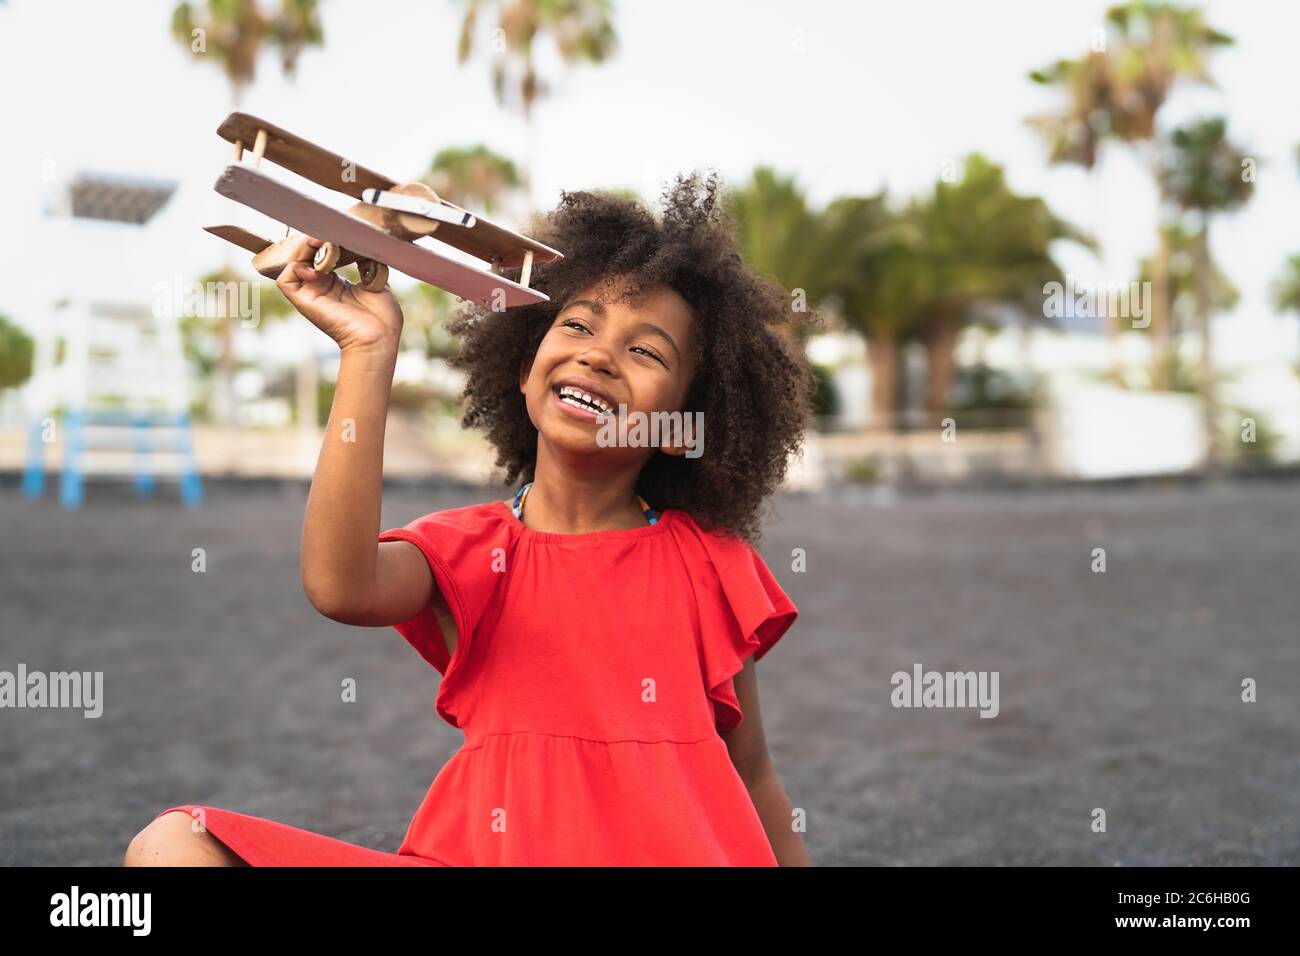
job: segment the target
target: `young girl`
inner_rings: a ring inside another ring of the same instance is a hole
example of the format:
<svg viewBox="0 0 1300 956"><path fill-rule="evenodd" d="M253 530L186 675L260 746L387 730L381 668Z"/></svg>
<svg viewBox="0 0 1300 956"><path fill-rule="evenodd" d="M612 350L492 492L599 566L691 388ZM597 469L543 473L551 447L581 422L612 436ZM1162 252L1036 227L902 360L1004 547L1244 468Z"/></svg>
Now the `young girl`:
<svg viewBox="0 0 1300 956"><path fill-rule="evenodd" d="M788 630L799 613L755 549L761 504L779 484L809 420L813 380L799 350L782 334L799 318L783 288L748 271L736 251L732 224L720 213L717 178L690 176L669 187L662 220L634 201L603 193L566 193L543 227L544 241L567 254L532 274L549 302L497 312L467 305L449 328L462 342L455 364L468 373L466 425L485 428L509 483L523 482L510 499L439 511L379 534L383 434L403 315L391 291L372 293L309 267L318 240L306 238L277 284L299 311L338 342L342 353L335 400L307 505L302 542L302 578L311 603L329 619L362 626L392 626L442 675L435 710L466 736L463 745L437 774L395 854L369 849L277 822L215 807L187 804L165 810L130 843L127 865L808 865L805 850L765 746L754 666ZM657 447L618 438L639 433L607 424L674 411L703 428L673 432Z"/></svg>

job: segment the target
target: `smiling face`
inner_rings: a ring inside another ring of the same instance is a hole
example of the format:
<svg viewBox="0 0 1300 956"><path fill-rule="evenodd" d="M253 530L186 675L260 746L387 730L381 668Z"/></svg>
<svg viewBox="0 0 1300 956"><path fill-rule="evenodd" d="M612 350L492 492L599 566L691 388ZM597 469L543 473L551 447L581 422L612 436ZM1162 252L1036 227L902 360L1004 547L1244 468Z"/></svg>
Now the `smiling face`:
<svg viewBox="0 0 1300 956"><path fill-rule="evenodd" d="M665 285L641 290L640 299L616 301L626 283L619 282L603 287L594 286L575 294L559 311L532 360L521 372L520 388L526 399L528 413L541 438L563 451L614 453L630 459L647 459L655 449L599 447L596 438L602 424L596 409L586 408L585 394L612 412L644 413L682 411L694 372L695 328L689 306L678 293ZM565 399L560 396L564 388L582 393ZM678 454L682 449L663 449Z"/></svg>

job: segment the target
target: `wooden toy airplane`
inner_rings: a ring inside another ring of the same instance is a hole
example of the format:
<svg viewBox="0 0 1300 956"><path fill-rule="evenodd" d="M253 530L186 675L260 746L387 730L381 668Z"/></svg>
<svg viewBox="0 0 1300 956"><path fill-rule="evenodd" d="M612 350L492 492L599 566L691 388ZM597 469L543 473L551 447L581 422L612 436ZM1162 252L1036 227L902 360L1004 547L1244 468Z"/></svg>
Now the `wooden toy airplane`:
<svg viewBox="0 0 1300 956"><path fill-rule="evenodd" d="M273 242L233 225L207 226L206 231L254 253L253 266L263 276L276 279L289 260L289 250L300 238L289 229L324 240L313 261L315 269L326 271L357 262L364 288L376 292L385 286L390 266L410 276L492 309L548 301L546 294L528 287L533 265L562 258L561 252L479 217L440 197L422 182L401 184L251 115L234 112L219 126L218 134L235 145L235 162L227 167L214 186L219 193L286 224L286 236ZM263 157L318 184L361 200L346 211L337 210L271 178L258 168ZM427 236L485 261L485 268L476 268L414 241ZM521 268L518 283L500 274L504 268ZM252 166L240 162L251 143Z"/></svg>

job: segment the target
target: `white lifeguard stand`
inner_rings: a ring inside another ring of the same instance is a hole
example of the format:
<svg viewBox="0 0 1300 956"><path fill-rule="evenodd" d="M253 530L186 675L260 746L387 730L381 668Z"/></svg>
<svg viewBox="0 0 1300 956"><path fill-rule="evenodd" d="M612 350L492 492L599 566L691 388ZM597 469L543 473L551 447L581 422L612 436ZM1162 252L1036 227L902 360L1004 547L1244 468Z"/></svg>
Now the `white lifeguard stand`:
<svg viewBox="0 0 1300 956"><path fill-rule="evenodd" d="M60 501L69 510L81 507L86 477L133 475L138 494L151 496L158 474L178 479L181 500L190 508L201 504L201 488L192 444L189 380L177 314L170 304L165 309L136 295L115 295L111 282L92 283L93 292L75 293L59 302L37 330L32 377L22 390L23 412L28 423L28 451L23 483L25 496L36 499L43 493L46 451L55 447L62 451ZM131 270L130 243L119 230L142 228L173 194L175 183L83 174L70 183L58 213L70 218L65 239L74 247L80 239L99 249L116 249L120 254L115 264L122 270Z"/></svg>

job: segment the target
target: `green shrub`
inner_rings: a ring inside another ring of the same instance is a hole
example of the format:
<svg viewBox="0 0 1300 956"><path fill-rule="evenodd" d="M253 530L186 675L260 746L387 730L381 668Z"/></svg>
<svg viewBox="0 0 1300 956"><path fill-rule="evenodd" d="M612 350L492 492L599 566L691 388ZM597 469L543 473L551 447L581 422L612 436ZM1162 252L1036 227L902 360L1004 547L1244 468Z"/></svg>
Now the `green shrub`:
<svg viewBox="0 0 1300 956"><path fill-rule="evenodd" d="M20 386L29 379L33 370L34 343L31 337L4 316L0 314L0 389Z"/></svg>
<svg viewBox="0 0 1300 956"><path fill-rule="evenodd" d="M881 474L880 464L874 456L867 456L849 462L845 467L844 478L848 481L860 484L873 484L880 480Z"/></svg>
<svg viewBox="0 0 1300 956"><path fill-rule="evenodd" d="M819 417L833 416L839 413L840 404L833 377L833 372L830 367L813 363L812 367L816 381L816 385L813 400L813 411Z"/></svg>

